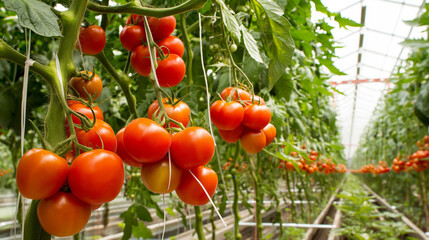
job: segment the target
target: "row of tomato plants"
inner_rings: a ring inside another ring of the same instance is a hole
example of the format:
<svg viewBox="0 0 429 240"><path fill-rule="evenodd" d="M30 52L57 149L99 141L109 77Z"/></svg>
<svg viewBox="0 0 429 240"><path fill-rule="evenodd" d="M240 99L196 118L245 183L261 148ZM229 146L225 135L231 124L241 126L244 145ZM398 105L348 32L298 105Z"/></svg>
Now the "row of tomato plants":
<svg viewBox="0 0 429 240"><path fill-rule="evenodd" d="M376 174L360 174L361 178L375 190L381 193L383 197L396 206L425 231L429 230L429 213L427 192L428 162L429 153L428 148L428 104L429 83L426 78L428 71L428 64L426 60L429 48L417 44L423 42L427 43L427 38L403 41L404 45L411 48L411 53L403 65L399 67L391 79L395 86L386 95L376 110L373 118L362 138L353 160L353 168L361 172L370 172ZM427 4L423 13L411 22L415 24L427 28L428 24L422 20L429 15Z"/></svg>

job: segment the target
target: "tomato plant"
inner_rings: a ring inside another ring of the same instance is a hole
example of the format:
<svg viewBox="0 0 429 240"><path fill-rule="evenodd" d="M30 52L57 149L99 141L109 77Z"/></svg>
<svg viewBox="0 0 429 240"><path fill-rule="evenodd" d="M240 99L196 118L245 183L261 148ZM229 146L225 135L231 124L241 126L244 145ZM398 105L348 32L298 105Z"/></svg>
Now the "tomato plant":
<svg viewBox="0 0 429 240"><path fill-rule="evenodd" d="M86 76L79 77L75 77L71 78L70 83L73 88L77 91L82 98L87 99L91 96L92 96L93 100L97 99L100 95L102 91L103 87L101 78L96 74L92 72L88 71L84 71L80 73Z"/></svg>
<svg viewBox="0 0 429 240"><path fill-rule="evenodd" d="M108 202L114 199L119 193L122 187L124 179L124 168L121 158L114 153L110 151L99 149L83 153L76 157L70 167L68 177L68 183L73 194L74 195L81 200L92 205Z"/></svg>
<svg viewBox="0 0 429 240"><path fill-rule="evenodd" d="M215 148L214 140L210 133L206 130L202 128L198 127L189 127L173 135L172 138L170 151L171 157L175 164L181 168L188 169L204 165L210 161L214 154Z"/></svg>
<svg viewBox="0 0 429 240"><path fill-rule="evenodd" d="M92 25L88 27L81 27L80 30L79 36L79 40L76 46L80 50L85 54L95 55L103 51L104 47L106 43L106 38L104 29L99 26L96 25Z"/></svg>
<svg viewBox="0 0 429 240"><path fill-rule="evenodd" d="M153 163L144 163L141 167L141 176L143 183L149 190L153 192L162 194L169 193L175 190L179 185L181 180L182 174L182 170L174 164L174 162L169 163L169 157L167 156L161 160Z"/></svg>
<svg viewBox="0 0 429 240"><path fill-rule="evenodd" d="M59 191L56 194L40 201L37 207L37 215L43 229L50 234L60 237L71 236L80 232L86 225L91 215L91 205L80 200L70 193Z"/></svg>
<svg viewBox="0 0 429 240"><path fill-rule="evenodd" d="M189 107L185 102L181 101L177 101L177 99L174 99L175 103L170 104L166 102L168 100L164 98L163 101L165 110L168 117L181 123L185 128L189 124L191 111ZM148 117L149 119L153 119L155 117L154 114L157 113L156 116L158 116L160 110L158 101L154 101L149 107L148 112ZM179 127L176 123L170 122L168 127L174 127L178 128Z"/></svg>
<svg viewBox="0 0 429 240"><path fill-rule="evenodd" d="M151 120L147 118L139 118L134 120L126 126L124 133L123 140L125 145L125 149L128 153L138 161L145 162L145 163L154 162L161 160L167 153L170 148L171 142L172 142L170 134L163 128L158 124Z"/></svg>
<svg viewBox="0 0 429 240"><path fill-rule="evenodd" d="M110 125L102 120L98 119L90 130L87 131L83 129L76 129L76 136L79 143L86 146L90 147L94 149L103 149L115 152L117 147L117 143L114 131L113 130Z"/></svg>
<svg viewBox="0 0 429 240"><path fill-rule="evenodd" d="M215 171L207 167L199 166L199 167L184 171L182 177L181 182L176 190L177 194L182 201L188 204L196 206L203 205L209 202L209 198L204 191L201 186L194 177L194 176L199 180L206 190L211 199L216 189L218 183L218 179L217 175ZM190 171L191 171L194 175L193 177Z"/></svg>
<svg viewBox="0 0 429 240"><path fill-rule="evenodd" d="M32 199L43 199L51 196L60 190L61 187L65 184L69 167L65 159L49 151L42 149L32 149L25 153L22 157L17 167L16 178L18 188L20 192L24 197Z"/></svg>

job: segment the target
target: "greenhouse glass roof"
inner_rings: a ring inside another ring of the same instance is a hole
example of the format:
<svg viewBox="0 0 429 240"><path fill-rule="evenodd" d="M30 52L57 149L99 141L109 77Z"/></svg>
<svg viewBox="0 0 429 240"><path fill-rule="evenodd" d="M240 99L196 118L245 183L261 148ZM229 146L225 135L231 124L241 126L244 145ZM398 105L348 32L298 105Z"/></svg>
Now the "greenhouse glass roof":
<svg viewBox="0 0 429 240"><path fill-rule="evenodd" d="M339 124L341 128L342 142L344 144L346 157L349 159L353 156L365 127L370 120L377 105L382 100L382 96L393 86L388 82L393 71L402 64L411 50L399 44L407 38L420 38L426 35L423 28L409 26L403 21L415 19L424 8L425 0L379 0L357 1L331 0L321 0L331 12L340 12L343 17L351 19L359 23L363 23L364 27L349 27L348 29L340 28L332 21L327 20L331 25L337 27L333 30L334 38L342 48L338 48L336 52L338 57L335 61L335 66L347 75L333 76L330 80L332 85L345 95L335 93L332 97L332 102L337 111ZM318 12L314 14L315 20L327 17Z"/></svg>

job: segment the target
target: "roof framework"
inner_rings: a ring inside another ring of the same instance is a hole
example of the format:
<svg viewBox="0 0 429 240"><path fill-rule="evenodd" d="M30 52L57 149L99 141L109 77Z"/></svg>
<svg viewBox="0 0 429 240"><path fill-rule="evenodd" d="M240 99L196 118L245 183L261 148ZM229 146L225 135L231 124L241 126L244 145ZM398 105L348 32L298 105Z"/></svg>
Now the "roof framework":
<svg viewBox="0 0 429 240"><path fill-rule="evenodd" d="M411 38L420 38L424 36L423 29L407 25L404 21L413 19L419 15L424 8L425 0L361 0L352 2L341 0L321 0L331 12L340 12L342 16L361 23L364 27L346 29L334 28L333 33L334 37L342 47L337 49L336 53L338 57L334 64L347 75L332 76L330 84L345 95L334 93L333 98L333 103L337 111L338 119L341 129L342 141L345 147L346 158L351 159L357 147L360 137L365 127L373 116L373 112L387 90L391 86L388 80L392 74L408 55L410 50L401 46L400 42ZM316 13L315 20L327 17ZM334 26L338 26L332 21L325 19Z"/></svg>

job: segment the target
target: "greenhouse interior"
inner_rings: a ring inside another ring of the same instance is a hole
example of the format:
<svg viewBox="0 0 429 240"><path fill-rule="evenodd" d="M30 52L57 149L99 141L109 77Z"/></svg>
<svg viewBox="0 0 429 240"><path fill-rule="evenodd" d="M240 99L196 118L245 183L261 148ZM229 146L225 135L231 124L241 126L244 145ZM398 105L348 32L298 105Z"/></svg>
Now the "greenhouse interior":
<svg viewBox="0 0 429 240"><path fill-rule="evenodd" d="M76 240L138 240L142 239L199 240L397 240L429 239L429 2L422 0L52 0L0 0L0 181L0 240L42 240L53 239Z"/></svg>

